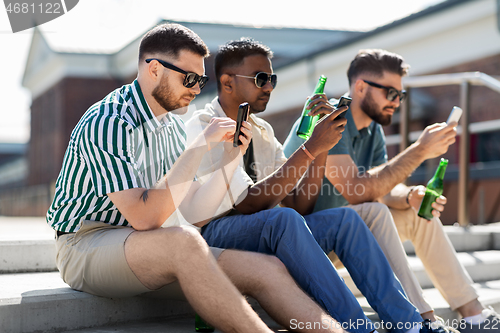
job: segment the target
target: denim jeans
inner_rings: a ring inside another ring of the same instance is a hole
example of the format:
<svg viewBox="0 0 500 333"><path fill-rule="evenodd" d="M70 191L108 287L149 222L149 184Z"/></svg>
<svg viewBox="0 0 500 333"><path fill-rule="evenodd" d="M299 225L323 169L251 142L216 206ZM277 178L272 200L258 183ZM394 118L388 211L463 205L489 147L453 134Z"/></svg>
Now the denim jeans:
<svg viewBox="0 0 500 333"><path fill-rule="evenodd" d="M393 324L391 332L407 332L411 327L396 327L396 323L414 323L423 321L416 308L408 301L400 284L394 275L385 256L371 233L359 216L352 209L346 208L328 209L303 217L291 208L276 208L249 215L238 215L226 217L213 221L202 229L202 235L210 246L251 251L275 255L283 262L299 286L312 297L335 319L340 322L347 331L364 333L374 330L372 324L364 314L359 304L325 254L334 250L349 271L355 283L382 320Z"/></svg>

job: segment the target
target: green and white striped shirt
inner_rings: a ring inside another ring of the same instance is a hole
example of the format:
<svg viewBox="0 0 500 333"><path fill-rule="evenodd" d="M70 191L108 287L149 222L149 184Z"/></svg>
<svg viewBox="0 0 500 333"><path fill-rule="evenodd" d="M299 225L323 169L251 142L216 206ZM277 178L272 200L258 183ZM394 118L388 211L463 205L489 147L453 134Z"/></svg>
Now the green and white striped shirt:
<svg viewBox="0 0 500 333"><path fill-rule="evenodd" d="M83 220L99 221L115 225L130 226L106 194L133 188L152 188L172 167L185 148L186 142L186 133L184 124L178 116L169 113L159 121L153 114L142 93L139 83L135 80L132 84L126 85L114 91L88 109L72 132L69 144L64 157L62 168L56 183L55 197L47 213L47 222L56 230L66 232L76 232Z"/></svg>

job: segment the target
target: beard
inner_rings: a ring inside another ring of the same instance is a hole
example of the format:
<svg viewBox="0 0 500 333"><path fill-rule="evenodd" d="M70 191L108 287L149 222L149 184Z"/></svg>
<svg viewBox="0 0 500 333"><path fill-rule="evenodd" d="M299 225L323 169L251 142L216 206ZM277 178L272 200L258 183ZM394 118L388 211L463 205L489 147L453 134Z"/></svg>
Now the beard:
<svg viewBox="0 0 500 333"><path fill-rule="evenodd" d="M262 103L264 102L258 101L251 104L250 105L250 113L255 114L257 114L265 111L267 106L268 102ZM270 96L270 94L266 94L263 96L260 97L265 97L269 98Z"/></svg>
<svg viewBox="0 0 500 333"><path fill-rule="evenodd" d="M390 125L392 121L392 114L384 115L379 111L377 106L371 94L371 91L368 91L365 97L361 102L361 108L372 120L381 125L384 126Z"/></svg>
<svg viewBox="0 0 500 333"><path fill-rule="evenodd" d="M186 94L176 99L173 95L169 85L167 81L167 76L162 76L161 80L159 85L153 89L152 94L153 97L160 106L168 112L181 115L187 113L189 104L185 106L181 104L180 99L183 97L188 97L192 100L196 96L192 94Z"/></svg>

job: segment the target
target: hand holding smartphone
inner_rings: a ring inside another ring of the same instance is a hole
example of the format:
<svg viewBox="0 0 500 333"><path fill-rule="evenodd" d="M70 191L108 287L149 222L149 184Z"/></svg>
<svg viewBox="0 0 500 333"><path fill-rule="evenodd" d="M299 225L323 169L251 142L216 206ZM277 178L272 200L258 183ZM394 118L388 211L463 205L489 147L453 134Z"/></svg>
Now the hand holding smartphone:
<svg viewBox="0 0 500 333"><path fill-rule="evenodd" d="M236 128L233 141L233 147L237 147L243 143L239 140L239 138L241 131L242 121L247 121L249 112L249 104L246 102L239 105L238 111Z"/></svg>
<svg viewBox="0 0 500 333"><path fill-rule="evenodd" d="M458 122L461 116L463 111L460 107L454 106L446 122L448 124L451 122Z"/></svg>
<svg viewBox="0 0 500 333"><path fill-rule="evenodd" d="M349 107L352 101L352 98L342 96L339 101L336 107L337 109L341 107L345 106ZM337 116L336 119L340 119L345 118L345 112L343 112Z"/></svg>

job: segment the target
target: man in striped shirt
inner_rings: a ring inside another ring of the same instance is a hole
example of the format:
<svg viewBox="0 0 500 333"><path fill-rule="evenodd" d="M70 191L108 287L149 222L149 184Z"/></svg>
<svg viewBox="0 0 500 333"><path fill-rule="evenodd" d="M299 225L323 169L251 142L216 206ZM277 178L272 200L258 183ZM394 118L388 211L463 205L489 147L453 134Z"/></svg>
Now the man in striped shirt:
<svg viewBox="0 0 500 333"><path fill-rule="evenodd" d="M225 178L230 180L251 139L251 126L245 121L240 138L243 144L235 149L230 143L224 146L224 155L218 163L223 167L202 185L193 179L204 153L214 144L232 140L235 130L235 121L228 119L214 119L187 149L184 124L176 114L184 112L206 82L203 59L210 53L202 40L191 30L177 24L165 24L154 28L142 38L139 51L138 77L133 83L117 89L89 108L73 130L56 185L55 198L47 214L47 221L56 231L57 265L65 282L75 289L106 297L122 297L138 295L154 291L169 296L182 292L198 313L223 331L256 332L271 332L241 295L240 291L255 297L276 320L285 325L293 318L301 322L334 321L299 289L282 264L275 257L247 252L209 248L195 227L182 225L181 213L189 223L201 226L212 217L227 191ZM160 228L166 222L174 227Z"/></svg>

